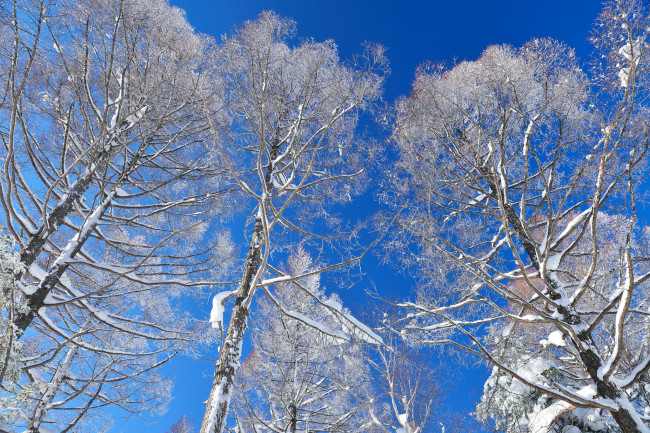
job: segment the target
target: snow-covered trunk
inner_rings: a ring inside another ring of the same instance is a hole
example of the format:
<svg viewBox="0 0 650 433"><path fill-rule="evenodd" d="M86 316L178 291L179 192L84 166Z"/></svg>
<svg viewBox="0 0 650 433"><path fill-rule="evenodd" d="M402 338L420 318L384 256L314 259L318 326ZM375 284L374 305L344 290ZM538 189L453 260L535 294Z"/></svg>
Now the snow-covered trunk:
<svg viewBox="0 0 650 433"><path fill-rule="evenodd" d="M583 363L590 376L595 383L599 395L606 398L609 398L619 404L620 410L610 412L612 416L623 433L647 433L650 431L638 414L624 391L610 381L606 381L599 378L598 372L602 365L601 358L591 349L580 354ZM591 341L591 336L589 335L589 341Z"/></svg>
<svg viewBox="0 0 650 433"><path fill-rule="evenodd" d="M71 347L68 351L63 361L57 367L40 399L37 403L34 409L32 417L26 431L30 433L38 433L41 425L50 408L53 401L61 385L68 374L73 361L80 347L71 341ZM82 332L88 327L88 321L82 326Z"/></svg>
<svg viewBox="0 0 650 433"><path fill-rule="evenodd" d="M245 331L247 327L248 310L244 303L252 294L252 285L254 277L260 267L261 253L261 245L263 238L263 230L262 217L259 213L254 227L251 245L249 249L242 279L237 290L237 296L228 327L227 333L215 367L215 375L210 395L206 404L206 409L200 433L221 433L224 428L232 393L232 389L236 371L240 364L241 350Z"/></svg>
<svg viewBox="0 0 650 433"><path fill-rule="evenodd" d="M72 238L61 252L40 283L36 291L26 296L29 311L25 313L19 313L14 321L17 331L17 339L22 336L31 323L36 313L43 305L48 295L57 284L74 259L91 235L110 206L116 194L116 190L129 173L134 171L148 145L148 141L144 141L124 168L120 176L102 201L84 222L79 232ZM21 261L27 270L31 266L42 249L46 241L55 230L49 223L61 224L71 211L74 201L79 199L89 187L94 174L98 168L108 163L114 149L119 143L119 135L134 126L144 115L147 109L146 107L122 121L122 125L99 151L95 158L91 158L94 162L73 184L47 218L48 223L43 226L31 238L26 248L21 254ZM18 274L17 279L23 276Z"/></svg>
<svg viewBox="0 0 650 433"><path fill-rule="evenodd" d="M87 219L82 226L79 233L72 238L61 252L55 261L40 282L37 289L32 293L26 296L29 311L18 313L14 323L17 329L17 338L20 338L31 323L39 309L43 306L47 297L59 281L83 246L99 223L101 218L109 207L115 195L115 191L110 191L104 199Z"/></svg>
<svg viewBox="0 0 650 433"><path fill-rule="evenodd" d="M220 349L219 358L216 364L214 380L209 397L206 403L206 410L201 428L200 433L222 433L224 429L231 399L235 375L240 365L241 351L244 336L247 325L248 312L247 301L254 293L254 280L261 264L261 251L265 238L263 218L263 208L266 203L262 203L258 212L253 230L251 242L246 260L242 278L239 284L236 294L237 296L223 345ZM266 169L265 178L267 197L272 189L273 162L277 157L279 146L274 142L269 157L269 163Z"/></svg>
<svg viewBox="0 0 650 433"><path fill-rule="evenodd" d="M89 187L93 179L94 170L86 169L65 192L60 200L46 217L46 222L34 233L30 237L25 248L21 253L21 260L27 269L32 265L42 250L45 244L51 235L57 231L71 211L75 201L80 199Z"/></svg>
<svg viewBox="0 0 650 433"><path fill-rule="evenodd" d="M583 346L578 348L583 366L596 386L599 395L616 402L619 407L618 411L612 411L611 414L623 433L646 433L650 432L634 409L633 405L623 390L610 380L606 380L598 373L603 365L602 359L596 351L594 342L591 333L587 331L575 333ZM555 278L549 277L549 271L542 268L533 241L529 236L513 206L505 201L496 180L486 167L479 167L479 171L490 186L492 197L499 203L505 218L519 238L533 266L546 282L549 290L549 297L553 300L560 300L563 294ZM563 304L559 304L557 309L566 325L574 326L582 324L582 319L575 309Z"/></svg>
<svg viewBox="0 0 650 433"><path fill-rule="evenodd" d="M74 202L80 199L90 186L96 172L108 162L120 142L119 138L120 134L131 128L144 115L144 111L140 110L137 115L129 116L122 127L111 133L106 143L100 147L94 156L90 159L91 163L64 193L59 201L47 216L43 225L31 234L26 246L21 253L21 261L27 270L33 264L51 235L55 233L71 212ZM18 274L17 279L21 278L23 274Z"/></svg>

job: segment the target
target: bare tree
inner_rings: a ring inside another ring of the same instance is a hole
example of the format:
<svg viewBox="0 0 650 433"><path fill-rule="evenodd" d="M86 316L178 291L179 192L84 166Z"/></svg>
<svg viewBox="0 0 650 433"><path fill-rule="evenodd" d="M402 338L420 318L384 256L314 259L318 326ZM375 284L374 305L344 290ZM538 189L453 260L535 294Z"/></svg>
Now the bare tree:
<svg viewBox="0 0 650 433"><path fill-rule="evenodd" d="M21 387L31 389L29 399L23 399L27 419L13 419L36 432L49 415L63 432L71 428L92 409L114 404L134 413L156 406L156 391L163 400L168 388L154 370L195 338L196 323L169 301L189 287L204 285L224 255L206 235L212 216L220 213L222 188L215 170L220 166L206 147L207 122L202 109L207 101L215 102L202 67L210 40L195 34L180 11L161 0L141 1L119 0L80 2L39 0L14 0L0 4L0 69L6 80L0 90L0 137L3 147L0 199L6 227L21 255L14 277L24 303L1 312L13 323L2 344L9 354L19 341L23 351Z"/></svg>
<svg viewBox="0 0 650 433"><path fill-rule="evenodd" d="M340 63L334 42L316 43L309 40L293 47L288 44L294 32L294 23L267 12L254 21L247 22L219 45L214 63L219 78L214 87L224 91L225 108L214 117L212 128L216 150L228 166L232 181L241 193L241 203L248 214L246 232L249 238L246 258L242 265L242 276L236 291L220 293L214 300L213 321L220 324L227 296L236 298L216 367L215 376L201 429L202 433L223 432L247 323L248 312L257 288L279 282L263 280L264 274L285 280L296 276L283 275L271 262L289 246L307 242L338 255L343 263L355 262L344 250L330 248L343 228L329 210L329 204L349 202L367 165L374 160L374 148L354 134L359 114L379 97L385 65L382 48L370 47L366 54L348 66Z"/></svg>
<svg viewBox="0 0 650 433"><path fill-rule="evenodd" d="M374 400L386 402L390 410L372 415L381 431L388 433L395 431L402 433L423 433L438 429L446 419L442 417L445 397L444 383L440 374L443 370L435 365L433 357L420 348L410 346L403 336L396 333L388 327L388 316L386 314L384 326L385 332L381 334L385 345L374 346L366 357L367 361L372 367L369 374L378 391ZM382 409L376 405L372 409Z"/></svg>
<svg viewBox="0 0 650 433"><path fill-rule="evenodd" d="M194 431L193 424L193 420L189 419L186 415L182 415L178 422L172 425L167 433L193 433Z"/></svg>
<svg viewBox="0 0 650 433"><path fill-rule="evenodd" d="M404 209L397 218L400 231L393 241L396 252L410 238L421 246L415 256L404 255L419 276L418 299L402 305L410 310L405 327L424 342L434 344L449 343L483 357L496 367L491 385L511 381L543 395L545 403L532 406L537 417L518 417L512 431L551 432L561 414L591 414L614 421L621 432L648 432L646 374L650 365L647 341L648 264L647 227L638 214L638 200L645 192L646 160L650 134L646 107L649 13L642 2L622 0L608 3L600 17L594 39L599 51L598 66L583 72L570 49L555 41L535 40L518 50L507 46L489 47L476 62L464 62L451 69L423 68L418 72L411 96L398 103L394 136L400 148L400 171L395 174L396 203Z"/></svg>
<svg viewBox="0 0 650 433"><path fill-rule="evenodd" d="M265 288L268 298L259 303L255 311L252 330L253 350L243 363L233 401L235 421L232 431L274 432L364 432L379 431L370 414L373 395L368 366L362 347L351 340L348 328L325 304L339 301L334 297L326 298L320 289L318 274L299 282L309 290L308 294L291 282ZM300 249L289 258L288 274L295 275L305 274L314 267L306 254Z"/></svg>

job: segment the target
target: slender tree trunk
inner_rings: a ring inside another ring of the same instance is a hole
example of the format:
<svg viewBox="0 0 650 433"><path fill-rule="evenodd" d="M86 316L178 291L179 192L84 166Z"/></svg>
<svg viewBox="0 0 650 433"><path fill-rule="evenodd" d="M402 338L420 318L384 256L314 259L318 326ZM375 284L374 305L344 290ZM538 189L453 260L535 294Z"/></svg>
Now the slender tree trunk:
<svg viewBox="0 0 650 433"><path fill-rule="evenodd" d="M261 204L257 215L241 281L236 292L237 296L223 346L220 350L219 357L215 367L215 374L211 392L206 404L206 410L201 428L200 433L222 433L224 429L231 399L235 375L240 363L242 343L247 326L248 310L245 303L254 293L253 281L261 263L261 251L265 236L263 222L263 205ZM265 177L266 189L269 195L273 188L272 178L274 169L273 162L277 157L279 146L276 139L271 147L269 155L269 163L266 169Z"/></svg>
<svg viewBox="0 0 650 433"><path fill-rule="evenodd" d="M297 408L295 404L291 404L290 407L291 417L290 432L292 433L296 433L297 423Z"/></svg>
<svg viewBox="0 0 650 433"><path fill-rule="evenodd" d="M33 320L39 309L43 307L45 300L59 281L70 265L72 260L81 250L111 205L115 195L115 188L120 185L123 179L134 170L149 142L145 141L139 148L121 174L120 178L116 181L112 190L106 192L106 196L82 225L78 234L71 239L59 255L45 276L40 282L35 292L26 296L28 311L17 314L14 323L17 330L16 337L20 339ZM119 133L131 127L134 123L130 123L121 129L102 147L94 161L93 170L87 169L67 191L61 200L47 217L47 224L43 225L30 239L26 248L21 254L21 260L27 270L32 265L49 237L65 219L71 211L73 202L81 197L89 187L93 177L93 173L100 167L108 163L111 152L118 142ZM23 274L18 274L15 279L20 279Z"/></svg>
<svg viewBox="0 0 650 433"><path fill-rule="evenodd" d="M80 347L71 341L71 347L62 362L57 368L35 408L26 432L33 433L39 433L41 425L59 389L69 372L70 367ZM89 322L86 322L82 329L86 328Z"/></svg>
<svg viewBox="0 0 650 433"><path fill-rule="evenodd" d="M251 294L253 279L259 268L261 259L261 249L263 238L262 214L260 210L254 227L252 241L247 256L244 272L237 291L237 296L223 346L220 350L219 359L215 367L215 375L211 391L206 406L206 410L200 433L221 433L224 429L232 393L232 389L236 371L239 365L244 334L247 327L248 309L244 304Z"/></svg>
<svg viewBox="0 0 650 433"><path fill-rule="evenodd" d="M44 305L47 297L58 283L76 255L81 249L99 223L100 219L104 214L112 202L115 192L111 191L98 207L94 211L82 227L79 233L69 241L45 276L40 282L38 287L35 292L27 296L28 311L19 313L14 322L17 329L16 334L17 338L20 338L31 323L39 309Z"/></svg>
<svg viewBox="0 0 650 433"><path fill-rule="evenodd" d="M97 171L105 166L113 155L116 147L120 144L119 139L120 133L124 132L133 125L129 123L128 125L123 127L112 133L105 144L101 146L95 155L90 159L91 163L65 192L60 200L46 217L46 221L31 235L24 249L21 253L20 258L26 269L29 269L43 249L44 246L53 233L55 233L71 212L74 202L80 199L90 186ZM22 274L19 274L16 279L21 279Z"/></svg>

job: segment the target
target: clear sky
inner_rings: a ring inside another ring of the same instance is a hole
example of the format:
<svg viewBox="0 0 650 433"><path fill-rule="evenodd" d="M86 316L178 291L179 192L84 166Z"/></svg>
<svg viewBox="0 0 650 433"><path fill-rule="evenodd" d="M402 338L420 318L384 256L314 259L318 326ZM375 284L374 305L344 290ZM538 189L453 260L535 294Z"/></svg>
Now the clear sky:
<svg viewBox="0 0 650 433"><path fill-rule="evenodd" d="M333 39L339 46L343 58L359 51L363 41L379 42L388 48L392 74L387 84L386 95L389 100L409 91L415 68L425 61L452 63L454 58L471 60L477 58L487 45L506 43L519 46L534 37L550 37L560 40L577 49L577 55L586 59L591 51L586 39L590 34L592 23L602 8L599 0L548 0L544 1L518 0L481 1L477 0L328 0L171 0L172 4L186 10L189 21L198 31L216 36L229 32L234 25L256 17L260 11L269 9L297 21L299 36L318 40Z"/></svg>
<svg viewBox="0 0 650 433"><path fill-rule="evenodd" d="M476 59L487 46L505 43L518 46L535 37L549 37L559 40L576 49L576 55L584 61L590 58L591 46L587 41L594 21L602 7L598 0L547 0L543 2L526 0L467 1L441 0L301 0L171 0L172 4L185 10L190 23L200 32L209 34L217 38L245 20L255 18L262 10L272 10L297 22L299 38L312 38L318 41L333 39L338 45L343 59L361 51L361 44L365 41L377 42L387 47L392 72L386 84L385 97L388 103L409 92L416 67L426 61L452 63L456 61ZM212 379L213 363L178 359L169 366L166 373L176 377L175 398L171 403L169 412L155 425L147 425L137 420L117 423L124 432L162 433L184 413L194 420L198 429L205 407L200 403L207 399ZM471 411L472 397L478 396L486 375L485 370L465 371L463 381L451 395L452 404L460 410ZM409 294L412 288L410 282L402 278L390 279L391 270L380 270L383 277L374 281L380 291ZM351 292L342 297L348 305L362 301ZM210 299L196 311L209 312ZM215 360L216 352L205 356Z"/></svg>

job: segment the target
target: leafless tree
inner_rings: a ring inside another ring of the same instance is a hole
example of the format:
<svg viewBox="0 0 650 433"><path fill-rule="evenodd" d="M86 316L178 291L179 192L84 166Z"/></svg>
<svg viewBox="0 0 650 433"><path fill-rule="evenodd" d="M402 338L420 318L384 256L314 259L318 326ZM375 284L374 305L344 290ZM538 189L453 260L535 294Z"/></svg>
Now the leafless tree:
<svg viewBox="0 0 650 433"><path fill-rule="evenodd" d="M23 304L3 311L13 324L2 346L12 354L17 343L23 348L23 379L10 385L31 389L31 397L23 401L31 415L22 421L35 432L53 410L70 415L58 425L65 432L93 408L114 404L135 412L154 406L156 388L164 398L167 388L154 369L192 340L195 323L169 301L187 288L206 284L228 248L217 248L206 234L212 218L223 210L216 157L206 149L208 125L202 107L214 97L203 69L210 40L195 34L180 11L161 0L140 1L120 0L82 2L39 0L13 0L0 4L0 69L4 79L0 91L0 139L3 145L0 193L4 224L20 253L20 264L14 276Z"/></svg>
<svg viewBox="0 0 650 433"><path fill-rule="evenodd" d="M419 70L411 95L398 103L394 136L400 150L400 170L394 173L399 233L393 240L393 251L402 252L419 277L418 298L402 305L409 310L406 328L425 343L449 343L478 355L495 365L492 386L504 375L517 384L544 396L545 401L530 407L536 415L519 418L512 431L549 432L562 414L584 414L614 421L621 432L648 432L646 385L649 362L647 339L648 266L647 227L638 212L639 201L646 192L646 163L650 132L646 106L649 14L643 2L619 0L608 3L598 21L594 38L599 52L598 64L584 72L570 49L558 42L536 39L518 50L508 46L489 47L477 61L460 63L451 69L425 67ZM419 244L419 251L410 257L403 244L410 238Z"/></svg>
<svg viewBox="0 0 650 433"><path fill-rule="evenodd" d="M398 431L405 433L422 433L438 430L446 419L443 415L446 391L444 388L445 384L440 374L444 370L435 365L435 360L421 348L410 346L403 336L390 329L389 316L385 314L383 326L386 331L381 334L384 344L372 347L366 357L367 363L371 365L369 376L377 390L375 400L386 402L390 410L374 415L381 431L388 433ZM372 408L381 409L377 405Z"/></svg>
<svg viewBox="0 0 650 433"><path fill-rule="evenodd" d="M249 309L257 288L297 277L283 274L274 262L287 247L307 243L342 257L339 263L351 263L356 260L343 250L331 248L343 225L330 212L329 205L349 201L365 172L365 167L375 159L375 148L355 134L356 124L361 111L368 108L379 96L386 65L382 48L370 47L364 55L347 65L339 60L335 44L331 41L320 43L309 41L291 47L290 40L294 33L294 23L267 12L254 21L246 22L219 45L214 61L218 77L214 87L223 90L224 109L211 116L215 149L228 167L232 181L241 193L241 204L248 213L246 228L248 247L239 284L235 291L218 294L214 301L213 323L221 324L224 303L228 297L235 297L224 343L221 348L201 433L223 432L233 389L235 373L239 364ZM329 266L324 266L313 273L323 272ZM264 281L265 274L274 279Z"/></svg>
<svg viewBox="0 0 650 433"><path fill-rule="evenodd" d="M194 433L193 424L193 420L189 419L186 415L182 415L178 422L172 425L167 433Z"/></svg>
<svg viewBox="0 0 650 433"><path fill-rule="evenodd" d="M333 298L325 298L317 274L300 282L310 293L290 282L266 288L268 298L258 303L252 321L253 350L243 363L233 401L235 422L230 431L275 432L360 432L367 433L380 430L370 414L373 401L372 383L369 377L369 367L362 347L351 340L348 328L325 304L337 301ZM300 248L289 260L288 273L293 275L306 273L313 265Z"/></svg>

